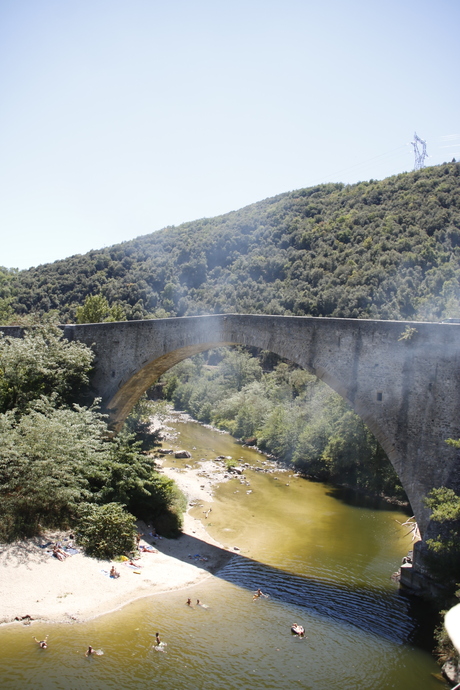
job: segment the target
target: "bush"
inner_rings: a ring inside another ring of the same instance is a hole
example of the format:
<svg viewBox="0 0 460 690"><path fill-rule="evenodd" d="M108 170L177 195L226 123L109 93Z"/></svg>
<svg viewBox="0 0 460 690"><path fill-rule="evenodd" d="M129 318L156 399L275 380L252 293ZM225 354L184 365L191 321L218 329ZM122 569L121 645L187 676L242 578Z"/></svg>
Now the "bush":
<svg viewBox="0 0 460 690"><path fill-rule="evenodd" d="M428 547L428 564L433 573L442 579L447 586L453 587L455 583L460 581L460 497L451 489L444 487L439 487L431 491L425 501L431 512L431 521L438 524L438 534L432 538L425 540Z"/></svg>
<svg viewBox="0 0 460 690"><path fill-rule="evenodd" d="M77 541L87 555L103 559L111 559L117 556L130 553L135 550L135 536L136 530L135 517L126 511L123 505L114 502L103 505L84 504L81 508L80 517L75 531Z"/></svg>

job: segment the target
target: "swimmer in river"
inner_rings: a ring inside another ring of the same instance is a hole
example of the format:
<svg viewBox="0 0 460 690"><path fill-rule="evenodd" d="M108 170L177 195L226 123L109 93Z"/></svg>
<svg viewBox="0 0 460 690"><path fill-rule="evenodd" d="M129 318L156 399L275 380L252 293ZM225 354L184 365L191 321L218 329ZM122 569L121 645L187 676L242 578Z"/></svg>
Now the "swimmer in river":
<svg viewBox="0 0 460 690"><path fill-rule="evenodd" d="M48 635L47 635L44 640L37 640L37 639L34 635L33 637L34 641L38 644L41 649L45 649L48 647L47 643Z"/></svg>
<svg viewBox="0 0 460 690"><path fill-rule="evenodd" d="M160 637L159 632L156 632L155 635L156 644L152 647L157 651L165 651L165 649L164 649L167 645L167 643L161 641Z"/></svg>
<svg viewBox="0 0 460 690"><path fill-rule="evenodd" d="M189 598L188 597L186 604L191 607L192 605L191 599Z"/></svg>
<svg viewBox="0 0 460 690"><path fill-rule="evenodd" d="M263 597L268 598L268 595L263 593L261 589L257 589L253 596L253 600L258 599L256 598Z"/></svg>
<svg viewBox="0 0 460 690"><path fill-rule="evenodd" d="M304 627L298 624L293 624L291 627L291 632L299 637L303 637L305 636L305 632Z"/></svg>
<svg viewBox="0 0 460 690"><path fill-rule="evenodd" d="M205 604L204 604L199 600L201 599L197 599L196 605L201 607L205 609L206 609L210 608Z"/></svg>
<svg viewBox="0 0 460 690"><path fill-rule="evenodd" d="M90 644L85 654L86 657L93 655L94 655L98 656L103 655L103 651L94 649Z"/></svg>

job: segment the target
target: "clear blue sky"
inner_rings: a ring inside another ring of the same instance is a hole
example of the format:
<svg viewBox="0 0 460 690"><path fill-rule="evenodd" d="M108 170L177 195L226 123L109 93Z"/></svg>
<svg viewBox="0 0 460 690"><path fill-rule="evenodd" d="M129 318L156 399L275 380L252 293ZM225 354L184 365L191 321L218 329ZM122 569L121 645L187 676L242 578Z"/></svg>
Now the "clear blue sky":
<svg viewBox="0 0 460 690"><path fill-rule="evenodd" d="M0 266L24 268L121 242L181 222L225 213L279 193L328 181L356 182L412 170L414 162L412 142L414 131L427 142L428 166L460 158L459 44L460 4L457 0L388 0L384 1L284 0L0 0Z"/></svg>

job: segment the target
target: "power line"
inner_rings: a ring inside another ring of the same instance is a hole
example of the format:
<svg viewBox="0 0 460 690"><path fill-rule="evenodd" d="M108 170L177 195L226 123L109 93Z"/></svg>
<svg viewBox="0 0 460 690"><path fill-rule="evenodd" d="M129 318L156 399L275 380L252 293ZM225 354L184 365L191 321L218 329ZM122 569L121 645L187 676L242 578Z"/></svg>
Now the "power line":
<svg viewBox="0 0 460 690"><path fill-rule="evenodd" d="M397 151L405 148L409 144L404 144L384 153L378 155L364 160L355 164L346 167L339 170L334 171L323 176L323 179L329 179L333 176L346 172L355 168L358 168L380 158L383 158L391 155Z"/></svg>

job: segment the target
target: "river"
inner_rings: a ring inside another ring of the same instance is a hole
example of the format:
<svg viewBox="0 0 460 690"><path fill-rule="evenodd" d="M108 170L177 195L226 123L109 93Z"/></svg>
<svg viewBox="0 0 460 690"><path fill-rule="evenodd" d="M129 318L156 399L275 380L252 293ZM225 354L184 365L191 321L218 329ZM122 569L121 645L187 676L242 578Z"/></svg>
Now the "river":
<svg viewBox="0 0 460 690"><path fill-rule="evenodd" d="M390 577L410 548L410 537L400 524L408 517L392 507L357 504L345 492L280 471L264 472L253 470L216 488L214 502L197 505L191 510L200 519L208 509L207 529L215 539L235 551L235 557L212 579L183 591L143 599L83 625L48 625L51 647L45 653L31 642L31 628L13 625L0 630L0 688L9 690L32 689L103 690L107 688L173 690L286 690L358 690L362 689L435 690L449 687L437 678L440 669L431 655L429 607L401 593ZM175 423L179 446L192 451L192 460L175 462L179 469L188 463L224 455L266 470L272 468L256 450L241 447L231 437L193 423ZM88 659L82 655L90 639L92 646L104 648L104 656ZM305 626L307 636L301 640L289 632L293 622ZM156 630L167 644L162 653L151 649ZM206 606L185 606L185 598L198 599ZM253 600L253 591L259 588L269 596Z"/></svg>

